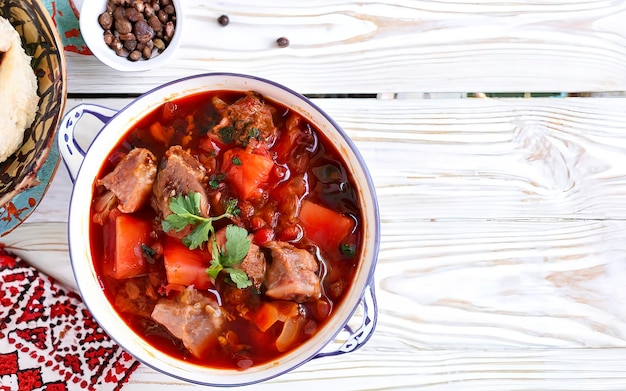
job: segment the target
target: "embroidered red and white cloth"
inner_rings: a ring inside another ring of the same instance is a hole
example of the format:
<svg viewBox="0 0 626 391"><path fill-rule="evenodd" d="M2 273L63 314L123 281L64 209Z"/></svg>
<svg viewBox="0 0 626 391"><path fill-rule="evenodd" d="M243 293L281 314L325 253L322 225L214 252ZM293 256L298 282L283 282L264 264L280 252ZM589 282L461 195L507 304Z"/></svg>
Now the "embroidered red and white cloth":
<svg viewBox="0 0 626 391"><path fill-rule="evenodd" d="M34 390L56 391L61 390L120 390L139 363L110 339L93 319L79 295L62 287L51 278L29 266L21 259L8 255L0 248L0 391L9 390L29 391Z"/></svg>

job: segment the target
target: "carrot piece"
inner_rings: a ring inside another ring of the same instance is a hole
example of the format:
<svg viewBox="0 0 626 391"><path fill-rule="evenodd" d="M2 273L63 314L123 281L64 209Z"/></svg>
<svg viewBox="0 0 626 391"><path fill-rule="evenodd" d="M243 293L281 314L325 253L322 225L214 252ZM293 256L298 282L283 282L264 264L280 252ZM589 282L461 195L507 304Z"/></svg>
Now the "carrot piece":
<svg viewBox="0 0 626 391"><path fill-rule="evenodd" d="M254 321L257 326L261 331L266 332L278 319L278 311L276 307L270 303L264 302L254 316Z"/></svg>
<svg viewBox="0 0 626 391"><path fill-rule="evenodd" d="M124 279L138 276L147 272L147 262L143 252L142 245L148 243L152 229L150 221L146 221L127 214L114 214L107 224L107 228L105 233L107 238L107 249L105 263L108 263L105 268L111 276L117 279Z"/></svg>

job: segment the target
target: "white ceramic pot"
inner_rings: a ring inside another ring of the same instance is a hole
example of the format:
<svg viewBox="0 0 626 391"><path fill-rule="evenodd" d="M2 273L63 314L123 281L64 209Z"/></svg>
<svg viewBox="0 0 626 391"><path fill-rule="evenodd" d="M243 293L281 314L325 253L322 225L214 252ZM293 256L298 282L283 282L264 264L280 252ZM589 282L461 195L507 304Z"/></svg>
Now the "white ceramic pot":
<svg viewBox="0 0 626 391"><path fill-rule="evenodd" d="M168 83L142 95L118 112L100 106L82 104L69 111L64 117L58 135L60 153L74 183L69 212L68 240L72 266L81 296L97 322L117 343L141 362L159 371L190 382L216 386L246 385L269 379L289 371L316 357L348 353L362 346L374 332L377 314L373 278L379 247L379 215L374 187L364 162L353 142L331 118L305 97L279 84L255 77L237 74L216 73L193 76ZM255 91L298 112L314 124L338 147L357 185L363 218L364 244L355 280L342 303L318 333L304 344L276 361L253 367L243 371L208 368L176 359L155 349L130 329L110 304L102 291L92 260L89 235L90 211L94 181L106 157L133 124L166 101L196 93L213 90ZM84 114L92 114L104 124L85 153L75 139L75 127Z"/></svg>

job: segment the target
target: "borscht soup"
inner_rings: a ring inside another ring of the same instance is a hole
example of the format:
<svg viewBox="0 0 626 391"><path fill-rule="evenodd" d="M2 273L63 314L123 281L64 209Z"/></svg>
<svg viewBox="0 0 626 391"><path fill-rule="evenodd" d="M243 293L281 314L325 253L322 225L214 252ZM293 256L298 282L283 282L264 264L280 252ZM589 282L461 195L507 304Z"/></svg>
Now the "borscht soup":
<svg viewBox="0 0 626 391"><path fill-rule="evenodd" d="M138 335L156 349L178 359L213 368L241 370L276 360L312 338L325 324L350 290L358 267L363 237L363 227L357 188L340 153L320 131L300 114L255 92L210 91L168 101L134 124L109 154L94 183L90 228L91 254L103 292L119 316Z"/></svg>

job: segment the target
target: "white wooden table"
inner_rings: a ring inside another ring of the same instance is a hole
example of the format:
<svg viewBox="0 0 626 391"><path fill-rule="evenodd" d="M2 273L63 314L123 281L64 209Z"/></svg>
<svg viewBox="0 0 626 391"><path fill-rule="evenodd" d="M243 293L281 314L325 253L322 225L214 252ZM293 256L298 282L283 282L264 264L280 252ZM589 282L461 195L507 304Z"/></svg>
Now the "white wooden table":
<svg viewBox="0 0 626 391"><path fill-rule="evenodd" d="M247 389L426 390L626 390L626 96L626 3L581 0L533 1L414 1L408 0L358 1L312 0L307 2L234 0L224 1L184 0L186 31L177 57L165 67L139 75L118 73L100 64L95 58L68 53L69 109L83 100L119 109L132 99L125 94L138 94L178 77L210 71L241 72L269 78L313 97L353 138L368 164L378 193L382 223L381 251L375 276L379 313L377 332L359 351L333 358L316 359L286 375ZM37 267L72 285L65 228L72 183L61 165L45 199L27 222L1 241L17 249L27 259L39 259ZM164 390L197 388L140 366L124 390ZM522 93L522 98L484 98L492 93ZM274 42L281 35L290 39L290 47L278 48ZM231 17L226 28L216 22L221 13ZM563 98L530 97L542 92Z"/></svg>

